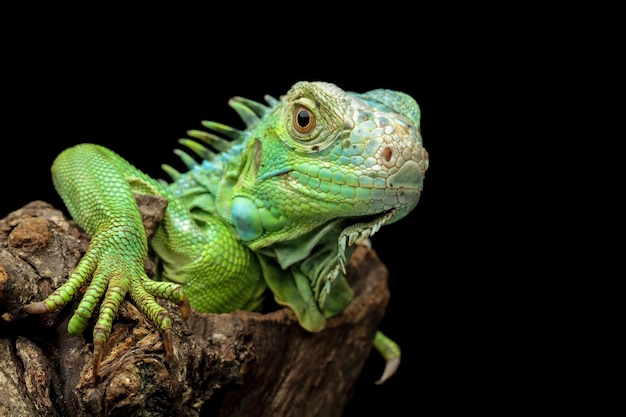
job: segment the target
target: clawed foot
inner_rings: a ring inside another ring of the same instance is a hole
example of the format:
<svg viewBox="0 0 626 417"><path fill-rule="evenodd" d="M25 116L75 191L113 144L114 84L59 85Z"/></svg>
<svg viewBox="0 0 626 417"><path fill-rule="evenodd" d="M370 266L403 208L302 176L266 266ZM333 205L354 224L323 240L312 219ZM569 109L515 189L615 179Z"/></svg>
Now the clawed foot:
<svg viewBox="0 0 626 417"><path fill-rule="evenodd" d="M104 349L108 338L108 333L104 332L97 332L94 330L94 351L92 369L94 385L98 384L100 379L99 372L99 368L102 361ZM169 327L161 328L161 334L166 355L166 359L170 366L174 364L175 356L171 324ZM185 296L183 301L179 305L182 319L185 321L191 316L191 308L187 297ZM159 323L171 323L169 312L164 308L159 314Z"/></svg>
<svg viewBox="0 0 626 417"><path fill-rule="evenodd" d="M96 274L74 314L68 324L68 332L77 335L82 334L87 325L101 298L100 310L93 332L94 354L93 361L93 376L95 385L99 382L99 369L105 346L111 332L112 326L120 304L128 292L132 302L160 329L168 363L173 364L175 356L172 338L172 321L168 310L157 303L155 297L169 300L179 305L182 319L186 321L191 315L191 308L188 298L179 284L168 282L155 282L146 278L134 279L126 274L114 273L112 278L104 279L101 274ZM78 287L84 282L84 278L73 275L69 280L43 301L34 302L23 307L28 314L42 314L57 311L70 302Z"/></svg>

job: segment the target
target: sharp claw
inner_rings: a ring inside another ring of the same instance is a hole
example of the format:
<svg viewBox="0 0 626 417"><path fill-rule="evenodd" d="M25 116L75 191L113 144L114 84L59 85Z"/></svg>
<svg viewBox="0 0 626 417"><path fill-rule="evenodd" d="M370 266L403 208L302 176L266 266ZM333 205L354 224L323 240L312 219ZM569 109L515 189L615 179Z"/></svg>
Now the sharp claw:
<svg viewBox="0 0 626 417"><path fill-rule="evenodd" d="M171 331L171 329L166 329L162 331L162 336L165 352L166 350L166 356L168 363L172 364L174 361L174 352Z"/></svg>
<svg viewBox="0 0 626 417"><path fill-rule="evenodd" d="M185 322L191 315L191 308L187 295L185 295L184 299L179 305L179 306L181 313L182 318Z"/></svg>
<svg viewBox="0 0 626 417"><path fill-rule="evenodd" d="M41 314L46 313L50 311L45 303L41 301L37 302L34 302L24 306L23 308L27 313L32 314Z"/></svg>
<svg viewBox="0 0 626 417"><path fill-rule="evenodd" d="M400 358L399 356L390 359L386 361L385 369L380 379L375 382L376 385L381 385L392 376L395 374L400 364Z"/></svg>
<svg viewBox="0 0 626 417"><path fill-rule="evenodd" d="M99 380L99 366L101 362L103 354L104 344L105 343L95 340L94 339L93 360L92 370L93 374L94 386L98 384Z"/></svg>

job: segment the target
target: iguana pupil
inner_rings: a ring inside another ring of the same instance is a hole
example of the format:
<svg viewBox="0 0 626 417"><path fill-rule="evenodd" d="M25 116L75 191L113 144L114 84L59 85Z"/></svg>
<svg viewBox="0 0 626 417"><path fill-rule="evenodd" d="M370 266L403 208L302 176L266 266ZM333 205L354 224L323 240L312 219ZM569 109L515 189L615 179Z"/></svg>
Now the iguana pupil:
<svg viewBox="0 0 626 417"><path fill-rule="evenodd" d="M295 127L298 132L302 134L305 134L311 131L315 126L315 121L314 116L311 111L303 107L296 108L296 125Z"/></svg>

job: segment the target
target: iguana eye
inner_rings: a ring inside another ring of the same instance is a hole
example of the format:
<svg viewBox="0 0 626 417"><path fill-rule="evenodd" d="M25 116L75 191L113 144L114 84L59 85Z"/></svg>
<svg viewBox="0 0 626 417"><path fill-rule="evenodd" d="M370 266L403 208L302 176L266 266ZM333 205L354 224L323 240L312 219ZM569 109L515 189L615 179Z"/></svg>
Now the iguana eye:
<svg viewBox="0 0 626 417"><path fill-rule="evenodd" d="M307 107L299 106L294 109L293 116L293 125L296 131L301 134L306 134L312 131L316 124L315 119L315 115Z"/></svg>

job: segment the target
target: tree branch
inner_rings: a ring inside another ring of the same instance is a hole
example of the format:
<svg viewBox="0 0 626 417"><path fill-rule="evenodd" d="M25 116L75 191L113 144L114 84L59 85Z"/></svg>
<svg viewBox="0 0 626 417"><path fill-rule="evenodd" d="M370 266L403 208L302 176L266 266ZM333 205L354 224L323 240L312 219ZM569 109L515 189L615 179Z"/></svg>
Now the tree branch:
<svg viewBox="0 0 626 417"><path fill-rule="evenodd" d="M371 350L373 338L388 301L387 270L372 249L357 246L348 268L348 278L355 292L355 300L341 315L329 320L325 329L317 334L302 330L290 309L280 308L263 314L243 311L226 314L202 314L194 311L189 321L183 322L176 306L165 301L174 321L175 364L167 364L160 334L130 302L122 303L103 357L98 385L94 385L91 365L92 355L91 328L80 337L67 334L67 322L77 304L76 300L60 312L41 315L28 315L21 309L28 303L41 300L66 280L87 248L89 238L57 209L42 201L34 201L0 220L0 415L23 416L242 416L253 417L308 416L339 417L352 395L355 383ZM152 230L165 206L163 201L137 196L147 229Z"/></svg>

